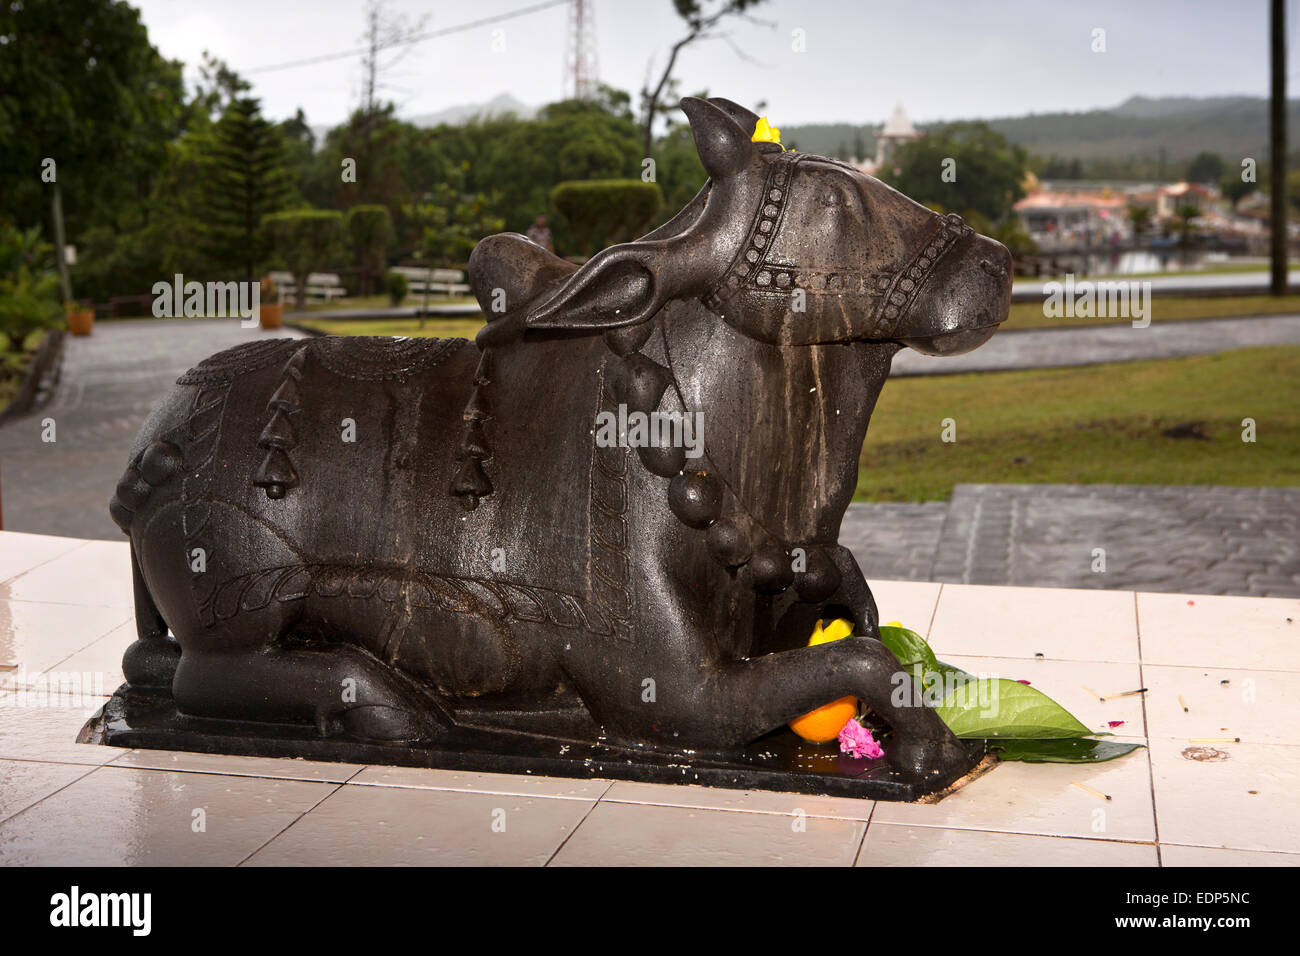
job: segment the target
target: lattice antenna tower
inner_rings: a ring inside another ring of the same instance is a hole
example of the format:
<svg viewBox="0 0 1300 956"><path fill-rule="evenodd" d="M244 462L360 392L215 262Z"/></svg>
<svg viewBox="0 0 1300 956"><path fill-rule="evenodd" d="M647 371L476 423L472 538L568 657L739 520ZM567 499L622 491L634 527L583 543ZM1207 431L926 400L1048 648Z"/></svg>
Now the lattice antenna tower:
<svg viewBox="0 0 1300 956"><path fill-rule="evenodd" d="M570 0L564 69L565 92L574 99L589 100L594 98L599 84L594 24L594 3L590 0Z"/></svg>

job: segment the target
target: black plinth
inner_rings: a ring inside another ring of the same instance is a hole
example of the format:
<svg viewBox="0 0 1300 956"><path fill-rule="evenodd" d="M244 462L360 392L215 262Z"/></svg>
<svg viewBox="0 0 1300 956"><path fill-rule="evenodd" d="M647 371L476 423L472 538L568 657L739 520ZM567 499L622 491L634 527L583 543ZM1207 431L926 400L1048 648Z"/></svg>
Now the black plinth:
<svg viewBox="0 0 1300 956"><path fill-rule="evenodd" d="M78 741L128 748L158 749L380 765L393 765L573 778L597 778L841 796L888 801L912 801L944 789L973 769L985 754L984 741L966 742L969 764L954 768L951 773L926 777L893 769L885 760L856 759L839 753L836 745L811 745L784 729L728 755L671 753L554 737L458 726L452 738L434 745L382 744L344 736L321 737L309 726L197 719L178 714L170 695L123 685L81 731Z"/></svg>

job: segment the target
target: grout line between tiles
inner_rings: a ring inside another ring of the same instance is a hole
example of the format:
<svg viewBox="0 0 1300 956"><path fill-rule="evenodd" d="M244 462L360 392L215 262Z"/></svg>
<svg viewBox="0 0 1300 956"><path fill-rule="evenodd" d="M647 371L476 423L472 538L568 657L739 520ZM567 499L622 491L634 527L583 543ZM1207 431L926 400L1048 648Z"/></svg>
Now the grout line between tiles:
<svg viewBox="0 0 1300 956"><path fill-rule="evenodd" d="M392 789L415 790L431 793L451 793L511 797L523 799L548 799L578 801L589 801L596 798L590 796L584 796L564 794L554 794L502 789L478 789L469 787L436 786L381 783L365 781L349 782L350 786L378 789ZM610 801L614 802L631 802L629 801Z"/></svg>
<svg viewBox="0 0 1300 956"><path fill-rule="evenodd" d="M645 799L639 800L613 798L609 799L601 798L603 803L637 806L649 806L696 811L706 810L725 813L735 813L787 817L792 815L792 811L765 810L741 807L712 807L679 803L671 803ZM803 811L805 816L811 818L833 820L844 822L867 822L874 809L875 801L869 801L874 805L867 812L866 817L836 815L832 813ZM816 795L787 794L792 797L811 796ZM757 791L767 793L782 793L779 791Z"/></svg>
<svg viewBox="0 0 1300 956"><path fill-rule="evenodd" d="M120 609L126 610L127 618L91 640L88 644L73 651L63 658L43 669L40 673L46 673L59 667L75 656L87 650L96 643L106 638L115 631L131 623L134 615L132 610ZM128 641L125 645L132 643Z"/></svg>
<svg viewBox="0 0 1300 956"><path fill-rule="evenodd" d="M254 856L290 829L337 792L341 791L348 781L344 780L336 784L308 809L299 814L291 821L252 851L234 866L241 867ZM363 765L358 767L356 774L361 772L367 767Z"/></svg>
<svg viewBox="0 0 1300 956"><path fill-rule="evenodd" d="M945 587L944 583L940 582L939 587L939 591L937 592L930 619L928 623L925 636L928 642L931 638L934 621L937 617L937 612Z"/></svg>
<svg viewBox="0 0 1300 956"><path fill-rule="evenodd" d="M84 547L89 541L82 540L80 543L68 549L22 571L3 579L0 584L7 584L54 561L58 560L66 556L70 555Z"/></svg>
<svg viewBox="0 0 1300 956"><path fill-rule="evenodd" d="M207 776L223 776L284 782L296 782L334 784L343 784L349 781L316 777L290 776L261 772L244 772L233 770L140 766L110 762L99 766L113 769L157 773L189 774Z"/></svg>
<svg viewBox="0 0 1300 956"><path fill-rule="evenodd" d="M868 835L870 831L871 821L877 804L873 801L872 805L868 812L867 818L864 822L863 834L851 865L853 867L857 867L862 855Z"/></svg>
<svg viewBox="0 0 1300 956"><path fill-rule="evenodd" d="M1171 843L1163 843L1163 846L1178 848L1224 850L1249 853L1270 854L1282 857L1293 857L1300 856L1300 851L1294 850L1262 849L1233 846L1185 843Z"/></svg>
<svg viewBox="0 0 1300 956"><path fill-rule="evenodd" d="M38 805L53 796L84 779L101 767L98 766L89 766L86 773L81 774L66 784L45 795L28 805L11 814L0 818L0 824L4 824ZM65 764L61 766L75 766L70 764Z"/></svg>
<svg viewBox="0 0 1300 956"><path fill-rule="evenodd" d="M938 823L887 821L882 820L873 822L873 826L894 827L906 827L922 829L947 830L957 830L973 832L1002 834L1006 835L1085 840L1102 843L1118 843L1148 846L1156 845L1155 840L1114 837L1101 835L1046 833L1039 831L1019 830L955 824L950 822Z"/></svg>
<svg viewBox="0 0 1300 956"><path fill-rule="evenodd" d="M1158 805L1156 795L1155 776L1150 744L1150 731L1147 712L1147 694L1138 694L1141 701L1144 734L1147 738L1148 745L1145 749L1151 790L1151 802L1157 859L1157 866L1163 867L1163 858L1160 847ZM1140 614L1137 591L1133 591L1134 618L1138 649L1139 687L1146 687L1143 669Z"/></svg>
<svg viewBox="0 0 1300 956"><path fill-rule="evenodd" d="M568 842L574 836L596 808L603 802L605 795L615 782L610 781L608 786L593 802L577 825L572 830L560 843L542 866L548 868Z"/></svg>

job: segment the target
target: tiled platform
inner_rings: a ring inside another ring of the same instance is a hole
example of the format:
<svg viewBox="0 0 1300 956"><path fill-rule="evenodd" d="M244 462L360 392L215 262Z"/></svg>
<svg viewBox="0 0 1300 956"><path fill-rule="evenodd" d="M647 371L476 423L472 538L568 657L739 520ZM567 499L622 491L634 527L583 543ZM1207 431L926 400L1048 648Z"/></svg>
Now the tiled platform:
<svg viewBox="0 0 1300 956"><path fill-rule="evenodd" d="M1300 831L1293 819L1300 777L1300 600L873 581L882 615L927 633L939 656L970 671L1031 681L1096 729L1120 719L1119 738L1149 743L1149 749L1097 766L1004 764L936 805L908 805L784 794L121 750L72 743L84 720L120 682L120 652L133 638L126 544L0 533L0 795L0 864L118 865L123 864L289 865L447 864L628 865L706 864L1239 866L1300 865ZM67 695L78 674L80 700L48 699L49 675ZM1100 702L1102 696L1146 686L1147 694ZM1241 743L1192 743L1193 738L1235 738ZM1190 747L1222 759L1189 760Z"/></svg>

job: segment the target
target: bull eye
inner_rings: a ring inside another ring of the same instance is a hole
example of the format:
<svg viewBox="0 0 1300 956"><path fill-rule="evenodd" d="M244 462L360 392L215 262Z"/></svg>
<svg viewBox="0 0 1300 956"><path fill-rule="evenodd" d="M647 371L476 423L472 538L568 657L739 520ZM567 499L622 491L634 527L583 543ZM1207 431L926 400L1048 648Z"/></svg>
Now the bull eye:
<svg viewBox="0 0 1300 956"><path fill-rule="evenodd" d="M831 189L821 193L818 197L819 204L828 208L836 208L844 204L844 195L838 190Z"/></svg>

